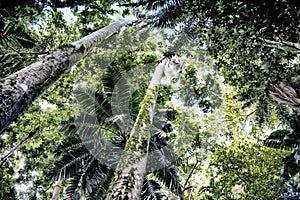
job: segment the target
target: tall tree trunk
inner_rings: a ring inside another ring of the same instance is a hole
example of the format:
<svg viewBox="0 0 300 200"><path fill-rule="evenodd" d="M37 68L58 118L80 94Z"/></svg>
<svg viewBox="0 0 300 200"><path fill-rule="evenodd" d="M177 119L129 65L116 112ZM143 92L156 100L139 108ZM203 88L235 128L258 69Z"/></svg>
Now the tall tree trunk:
<svg viewBox="0 0 300 200"><path fill-rule="evenodd" d="M152 125L153 118L159 87L164 69L166 64L167 64L167 60L163 60L160 64L158 64L153 75L145 96L141 103L141 107L134 125L129 138L126 144L124 152L116 169L115 175L113 180L110 186L110 192L107 198L109 200L139 200L140 198L147 162L148 150Z"/></svg>
<svg viewBox="0 0 300 200"><path fill-rule="evenodd" d="M50 56L44 60L36 62L17 72L5 78L0 87L0 134L14 120L29 106L33 101L62 75L70 70L72 66L87 54L91 49L110 36L117 32L128 23L128 20L123 20L111 24L79 40L64 48L57 50Z"/></svg>

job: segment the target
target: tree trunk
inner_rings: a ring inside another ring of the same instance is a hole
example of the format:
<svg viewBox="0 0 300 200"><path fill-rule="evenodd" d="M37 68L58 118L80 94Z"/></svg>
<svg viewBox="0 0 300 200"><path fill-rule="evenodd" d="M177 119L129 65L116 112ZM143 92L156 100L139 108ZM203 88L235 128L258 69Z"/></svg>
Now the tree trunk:
<svg viewBox="0 0 300 200"><path fill-rule="evenodd" d="M281 83L277 86L268 88L268 92L269 96L273 98L277 102L289 105L289 106L300 107L300 97L297 93L292 87L288 86L283 83Z"/></svg>
<svg viewBox="0 0 300 200"><path fill-rule="evenodd" d="M55 182L54 189L53 193L52 200L59 200L60 193L62 181L60 180L59 180Z"/></svg>
<svg viewBox="0 0 300 200"><path fill-rule="evenodd" d="M55 183L53 192L52 199L50 200L59 200L60 193L61 189L62 182L61 177L62 172L60 172L58 179Z"/></svg>
<svg viewBox="0 0 300 200"><path fill-rule="evenodd" d="M129 138L126 144L124 152L116 169L114 179L110 186L110 192L107 198L109 200L139 200L141 194L147 162L148 150L152 126L152 122L160 83L165 66L168 62L164 60L159 64L158 64L153 75L145 96L141 103L141 107L134 125Z"/></svg>
<svg viewBox="0 0 300 200"><path fill-rule="evenodd" d="M70 71L71 67L87 54L92 48L97 46L102 41L117 32L128 23L128 20L123 20L111 24L75 42L68 46L58 50L44 60L36 62L17 72L6 77L0 87L0 133L4 131L9 124L19 116L33 101L62 75L67 72Z"/></svg>

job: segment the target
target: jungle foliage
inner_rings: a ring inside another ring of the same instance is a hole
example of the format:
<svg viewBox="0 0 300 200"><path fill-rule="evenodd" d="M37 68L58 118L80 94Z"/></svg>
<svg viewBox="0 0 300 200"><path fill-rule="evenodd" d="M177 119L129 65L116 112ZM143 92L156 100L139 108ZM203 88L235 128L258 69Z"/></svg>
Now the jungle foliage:
<svg viewBox="0 0 300 200"><path fill-rule="evenodd" d="M298 0L263 0L259 1L233 0L228 1L216 0L191 1L183 0L94 1L54 0L40 1L2 0L0 4L0 80L36 61L44 59L54 51L112 22L114 17L123 17L132 11L142 23L121 31L116 38L103 42L101 48L97 48L39 98L0 137L1 156L29 133L36 131L35 135L18 150L5 162L0 164L0 199L51 199L54 183L59 177L63 180L60 196L78 199L83 196L87 199L103 199L108 193L109 184L115 172L93 156L103 144L101 138L105 135L117 150L110 149L105 157L112 164L116 164L118 150L123 149L129 136L130 122L126 131L120 124L126 122L124 115L114 115L112 101L114 93L129 97L128 115L135 121L147 84L141 85L133 92L128 89L137 84L129 81L126 87L116 88L118 81L134 68L130 75L142 74L145 84L153 71L150 66L162 58L156 52L166 55L176 54L185 61L173 79L167 80L173 86L163 86L159 89L157 104L167 112L157 118L154 123L160 128L151 130L150 151L160 150L156 160L176 157L176 162L171 162L163 168L146 173L142 190L142 199L162 199L171 198L196 199L299 199L299 140L300 129L299 104L288 104L292 98L296 103L300 96L300 30L300 8ZM183 34L165 34L155 37L151 42L147 39L157 28ZM65 9L73 13L75 20L71 22L64 17ZM81 90L73 90L78 82L88 85ZM78 97L80 108L74 102L74 95ZM76 118L84 122L82 126L76 125ZM137 38L132 36L138 32L143 33ZM178 48L193 43L192 47ZM91 97L95 98L93 102L86 101ZM120 105L127 99L120 98ZM30 186L23 191L25 184Z"/></svg>

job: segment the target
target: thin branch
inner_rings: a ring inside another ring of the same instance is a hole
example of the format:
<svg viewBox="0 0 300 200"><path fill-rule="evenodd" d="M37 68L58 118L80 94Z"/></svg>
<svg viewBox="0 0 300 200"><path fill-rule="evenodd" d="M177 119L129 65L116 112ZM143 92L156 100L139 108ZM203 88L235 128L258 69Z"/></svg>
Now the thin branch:
<svg viewBox="0 0 300 200"><path fill-rule="evenodd" d="M244 123L246 123L247 119L258 110L256 108L255 110L248 114L246 116L244 120Z"/></svg>
<svg viewBox="0 0 300 200"><path fill-rule="evenodd" d="M285 41L280 37L279 37L282 43L286 45L300 50L300 43L298 43L300 42L296 43Z"/></svg>
<svg viewBox="0 0 300 200"><path fill-rule="evenodd" d="M240 115L230 119L224 120L222 121L224 122L233 121L233 120L238 118L241 117L245 117L245 120L248 118L257 111L256 108L255 110L251 112L248 114L244 115Z"/></svg>
<svg viewBox="0 0 300 200"><path fill-rule="evenodd" d="M194 172L194 170L195 170L197 166L200 161L197 159L195 164L194 165L187 178L184 185L183 186L183 192L186 190L191 188L191 186L187 187L188 182Z"/></svg>
<svg viewBox="0 0 300 200"><path fill-rule="evenodd" d="M49 51L44 51L38 52L40 51L34 52L27 51L21 50L17 50L11 47L10 47L13 51L14 52L2 49L0 49L0 54L4 54L4 56L10 56L25 55L40 55L48 54L52 53Z"/></svg>
<svg viewBox="0 0 300 200"><path fill-rule="evenodd" d="M258 39L265 42L269 44L273 44L282 46L284 45L295 48L299 50L300 50L300 44L298 43L289 42L285 41L281 40L283 41L276 41L265 39L266 38L257 37L257 39Z"/></svg>
<svg viewBox="0 0 300 200"><path fill-rule="evenodd" d="M300 52L300 50L294 50L296 51L292 50L289 50L281 46L274 45L268 44L261 44L262 46L271 48L275 48L289 53L294 54L292 55L299 54Z"/></svg>
<svg viewBox="0 0 300 200"><path fill-rule="evenodd" d="M6 153L2 156L0 158L0 163L4 163L10 156L11 155L25 143L31 138L39 131L40 127L38 126L35 130L31 132L27 135L19 142L12 148Z"/></svg>

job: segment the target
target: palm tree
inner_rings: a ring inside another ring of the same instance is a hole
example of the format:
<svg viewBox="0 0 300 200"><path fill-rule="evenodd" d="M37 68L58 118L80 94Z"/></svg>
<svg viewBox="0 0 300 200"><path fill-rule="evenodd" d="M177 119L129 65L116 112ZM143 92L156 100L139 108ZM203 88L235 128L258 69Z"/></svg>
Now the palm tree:
<svg viewBox="0 0 300 200"><path fill-rule="evenodd" d="M109 185L114 190L114 184L118 180L116 175L121 167L119 166L124 164L121 157L124 149L126 154L130 139L135 132L128 134L126 126L119 126L129 117L137 121L138 117L143 118L147 113L140 115L142 108L138 109L139 104L143 105L143 94L148 92L142 92L137 91L132 94L130 101L130 117L125 113L114 117L112 108L111 99L113 95L112 91L119 78L121 77L120 72L108 67L106 74L102 78L104 91L92 91L91 89L77 90L76 95L78 101L84 109L83 113L79 116L79 120L72 120L64 126L64 130L68 134L68 138L57 148L56 155L59 157L55 164L55 169L50 172L56 172L57 181L56 190L52 197L58 197L57 193L61 183L61 177L69 179L66 191L67 198L72 199L79 199L83 195L90 198L103 199L108 195ZM154 153L150 160L159 162L163 161L166 165L160 168L153 170L150 165L145 172L146 165L142 166L144 169L144 174L138 174L138 179L143 179L139 186L140 190L135 195L143 199L162 199L166 197L161 191L161 182L174 193L179 196L183 193L178 178L178 172L171 164L171 158L176 156L172 148L165 148L167 140L166 132L171 131L170 124L163 123L162 129L151 129L149 134L150 139L144 138L150 141L147 150ZM105 146L103 142L104 134L113 136L111 141L113 145ZM166 110L168 113L166 120L171 120L175 118L172 110ZM128 87L123 87L123 90L118 92L128 93ZM119 105L124 105L123 99L120 99ZM159 72L163 67L163 62L159 66ZM86 100L93 98L93 104ZM100 159L105 155L105 163ZM151 85L152 87L160 82ZM110 198L116 198L111 195ZM95 117L93 113L97 113ZM119 195L118 198L123 198ZM79 126L78 122L81 122Z"/></svg>
<svg viewBox="0 0 300 200"><path fill-rule="evenodd" d="M3 132L10 123L18 117L24 110L26 108L43 92L63 74L69 71L71 67L88 53L91 49L99 44L99 43L117 32L130 22L125 19L124 20L113 23L79 40L56 51L44 60L36 62L17 72L5 77L2 81L0 92L0 133Z"/></svg>

